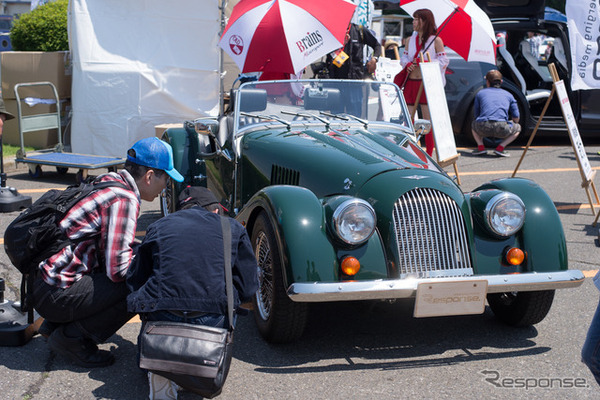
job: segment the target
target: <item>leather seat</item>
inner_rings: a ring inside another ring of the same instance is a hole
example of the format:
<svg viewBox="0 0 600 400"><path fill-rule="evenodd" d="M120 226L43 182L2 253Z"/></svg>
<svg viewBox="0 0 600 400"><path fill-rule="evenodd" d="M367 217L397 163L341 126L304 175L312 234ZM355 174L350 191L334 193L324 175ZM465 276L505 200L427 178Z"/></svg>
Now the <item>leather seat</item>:
<svg viewBox="0 0 600 400"><path fill-rule="evenodd" d="M552 78L550 73L547 67L539 65L539 61L535 56L531 54L530 47L530 43L523 39L519 46L521 53L526 61L539 76L539 78L546 82L552 82Z"/></svg>
<svg viewBox="0 0 600 400"><path fill-rule="evenodd" d="M528 102L547 99L550 96L551 90L541 89L527 90L526 84L525 80L523 76L516 66L514 59L511 55L506 48L506 43L504 37L498 37L498 51L507 64L511 70Z"/></svg>

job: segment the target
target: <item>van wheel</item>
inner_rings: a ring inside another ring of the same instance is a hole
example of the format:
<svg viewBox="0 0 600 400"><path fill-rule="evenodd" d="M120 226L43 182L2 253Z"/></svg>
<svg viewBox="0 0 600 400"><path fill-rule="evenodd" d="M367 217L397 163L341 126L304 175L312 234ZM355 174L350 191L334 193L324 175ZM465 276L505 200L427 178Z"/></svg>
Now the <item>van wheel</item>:
<svg viewBox="0 0 600 400"><path fill-rule="evenodd" d="M521 132L517 140L525 141L526 142L533 131L537 122L531 115L531 111L528 104L524 104L517 99L518 108L519 108L520 117L519 122L521 126Z"/></svg>
<svg viewBox="0 0 600 400"><path fill-rule="evenodd" d="M462 130L462 134L464 139L468 140L468 144L469 143L476 145L476 143L473 137L472 133L471 124L474 119L474 114L473 105L472 103L470 107L469 107L464 120Z"/></svg>

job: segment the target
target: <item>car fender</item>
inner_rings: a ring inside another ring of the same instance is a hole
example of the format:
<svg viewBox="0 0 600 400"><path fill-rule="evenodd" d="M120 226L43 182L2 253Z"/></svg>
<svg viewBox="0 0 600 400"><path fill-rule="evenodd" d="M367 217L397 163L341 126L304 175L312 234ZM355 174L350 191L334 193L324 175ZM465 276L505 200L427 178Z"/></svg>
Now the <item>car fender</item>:
<svg viewBox="0 0 600 400"><path fill-rule="evenodd" d="M527 254L531 269L537 272L563 270L568 269L568 263L566 239L557 209L547 193L535 182L524 178L505 178L492 181L479 187L474 190L496 189L510 192L519 196L525 205L526 209L525 221L520 233L523 247Z"/></svg>
<svg viewBox="0 0 600 400"><path fill-rule="evenodd" d="M284 283L286 287L295 282L335 282L340 280L338 259L346 255L353 255L369 266L365 276L383 278L387 277L385 258L379 235L374 233L367 243L355 249L336 249L329 235L322 202L308 189L295 186L280 185L267 187L254 195L236 217L247 229L251 235L256 218L261 211L265 212L275 232L275 238L280 250L281 264L284 268Z"/></svg>
<svg viewBox="0 0 600 400"><path fill-rule="evenodd" d="M162 139L171 145L173 153L174 168L184 177L184 181L175 185L177 191L176 195L178 195L181 189L188 185L193 185L196 177L205 173L203 170L204 164L196 162L199 146L198 134L190 128L186 129L184 122L184 127L178 128L169 128L162 134Z"/></svg>

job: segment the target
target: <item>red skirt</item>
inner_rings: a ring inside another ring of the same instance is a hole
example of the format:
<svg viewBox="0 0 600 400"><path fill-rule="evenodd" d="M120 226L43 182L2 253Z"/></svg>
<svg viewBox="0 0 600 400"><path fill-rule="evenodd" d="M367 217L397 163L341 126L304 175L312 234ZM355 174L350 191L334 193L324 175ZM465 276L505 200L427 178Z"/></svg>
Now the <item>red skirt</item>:
<svg viewBox="0 0 600 400"><path fill-rule="evenodd" d="M416 100L417 95L420 87L422 83L422 80L418 80L408 79L404 87L403 92L407 105L414 105ZM427 105L427 101L424 87L419 100L419 104L423 104Z"/></svg>

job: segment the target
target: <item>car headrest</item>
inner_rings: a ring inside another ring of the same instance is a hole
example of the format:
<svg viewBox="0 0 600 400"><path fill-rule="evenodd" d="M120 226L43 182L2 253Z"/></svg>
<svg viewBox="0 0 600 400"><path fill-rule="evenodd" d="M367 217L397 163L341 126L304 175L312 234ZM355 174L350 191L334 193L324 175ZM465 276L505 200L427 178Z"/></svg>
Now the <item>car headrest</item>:
<svg viewBox="0 0 600 400"><path fill-rule="evenodd" d="M336 88L320 88L316 89L308 88L304 92L304 108L307 110L314 110L336 112L340 111L342 106L340 90Z"/></svg>
<svg viewBox="0 0 600 400"><path fill-rule="evenodd" d="M238 92L239 101L240 101L239 107L240 111L244 112L248 112L265 111L267 104L267 91L264 89L255 89L246 89L241 92L242 93Z"/></svg>

